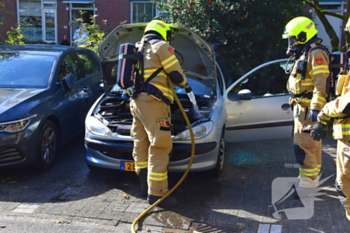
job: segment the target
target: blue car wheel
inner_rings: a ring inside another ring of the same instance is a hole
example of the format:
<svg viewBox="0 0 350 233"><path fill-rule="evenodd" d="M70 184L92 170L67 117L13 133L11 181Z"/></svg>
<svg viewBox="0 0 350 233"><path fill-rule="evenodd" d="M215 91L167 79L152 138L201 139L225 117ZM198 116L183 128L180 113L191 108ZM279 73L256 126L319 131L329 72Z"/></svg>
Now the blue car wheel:
<svg viewBox="0 0 350 233"><path fill-rule="evenodd" d="M40 131L38 139L37 154L37 158L36 165L38 169L42 170L46 170L50 169L53 165L57 154L58 144L58 132L56 126L52 121L48 120L46 120L43 125Z"/></svg>

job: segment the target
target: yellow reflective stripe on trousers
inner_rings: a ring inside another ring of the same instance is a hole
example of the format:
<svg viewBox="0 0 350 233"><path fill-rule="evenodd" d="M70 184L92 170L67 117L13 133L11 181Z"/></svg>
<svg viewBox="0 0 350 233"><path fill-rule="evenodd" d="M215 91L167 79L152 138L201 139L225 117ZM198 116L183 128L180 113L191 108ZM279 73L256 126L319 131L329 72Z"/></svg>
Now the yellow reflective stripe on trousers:
<svg viewBox="0 0 350 233"><path fill-rule="evenodd" d="M148 166L148 162L147 161L143 161L141 162L140 160L139 162L135 162L135 168L139 168L140 169L149 167Z"/></svg>
<svg viewBox="0 0 350 233"><path fill-rule="evenodd" d="M166 69L167 69L173 65L178 62L178 61L175 55L170 56L168 59L167 59L162 62L161 63L165 70Z"/></svg>
<svg viewBox="0 0 350 233"><path fill-rule="evenodd" d="M315 176L319 174L321 166L319 165L317 165L317 168L311 169L307 169L299 168L299 174L302 176Z"/></svg>
<svg viewBox="0 0 350 233"><path fill-rule="evenodd" d="M151 180L160 181L164 180L168 178L167 176L167 172L163 173L157 173L149 172L148 177Z"/></svg>
<svg viewBox="0 0 350 233"><path fill-rule="evenodd" d="M317 94L316 99L317 97L316 103L321 105L322 106L326 103L326 99L322 96L318 96Z"/></svg>
<svg viewBox="0 0 350 233"><path fill-rule="evenodd" d="M327 65L319 65L321 66L317 66L313 67L312 71L312 75L314 75L322 73L329 74L329 69Z"/></svg>

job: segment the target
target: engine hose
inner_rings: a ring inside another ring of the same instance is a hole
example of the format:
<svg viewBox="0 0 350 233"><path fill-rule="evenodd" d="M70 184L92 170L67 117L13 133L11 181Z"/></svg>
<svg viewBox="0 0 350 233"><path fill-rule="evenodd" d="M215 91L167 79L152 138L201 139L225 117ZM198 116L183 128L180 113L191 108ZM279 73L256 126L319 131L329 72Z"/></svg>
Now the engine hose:
<svg viewBox="0 0 350 233"><path fill-rule="evenodd" d="M137 222L141 219L153 208L159 204L178 188L179 185L183 182L190 170L193 162L195 150L195 147L194 136L190 122L186 113L176 93L175 92L172 84L170 89L171 89L174 96L177 104L179 107L188 127L190 134L192 146L191 151L190 162L189 160L188 166L185 172L182 176L181 178L172 189L167 192L166 194L153 204L149 207L135 219L131 226L131 232L135 233L135 226Z"/></svg>

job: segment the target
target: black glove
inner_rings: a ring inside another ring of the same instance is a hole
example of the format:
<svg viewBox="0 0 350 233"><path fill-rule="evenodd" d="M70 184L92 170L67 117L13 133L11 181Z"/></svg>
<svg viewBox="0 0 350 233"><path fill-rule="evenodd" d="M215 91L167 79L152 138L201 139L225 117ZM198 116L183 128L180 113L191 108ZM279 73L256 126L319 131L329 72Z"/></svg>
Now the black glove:
<svg viewBox="0 0 350 233"><path fill-rule="evenodd" d="M322 140L326 137L328 129L328 126L324 124L320 123L322 122L316 122L318 123L314 124L310 133L310 136L316 141L320 141L322 138Z"/></svg>
<svg viewBox="0 0 350 233"><path fill-rule="evenodd" d="M192 92L192 89L188 83L184 86L186 93L188 93Z"/></svg>

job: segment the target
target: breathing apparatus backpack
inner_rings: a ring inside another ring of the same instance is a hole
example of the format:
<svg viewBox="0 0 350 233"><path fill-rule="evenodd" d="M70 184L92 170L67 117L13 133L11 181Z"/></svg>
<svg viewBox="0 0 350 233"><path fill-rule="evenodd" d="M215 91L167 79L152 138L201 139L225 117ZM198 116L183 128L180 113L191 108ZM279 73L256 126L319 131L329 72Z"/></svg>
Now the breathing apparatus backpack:
<svg viewBox="0 0 350 233"><path fill-rule="evenodd" d="M316 45L318 46L312 48L308 50L306 55L305 57L305 61L301 62L300 66L303 66L297 69L303 69L301 70L306 71L307 60L308 58L308 54L312 51L316 49L321 49L327 53L329 57L330 62L329 67L330 74L328 78L327 79L327 99L329 100L337 96L336 89L336 84L339 76L345 74L349 71L349 62L346 53L338 51L336 52L330 53L326 47L320 44Z"/></svg>
<svg viewBox="0 0 350 233"><path fill-rule="evenodd" d="M134 99L138 95L148 82L150 82L163 68L157 69L144 83L144 66L143 57L144 49L148 43L153 44L160 41L159 39L153 39L149 40L145 39L143 43L139 44L139 46L136 46L130 43L124 43L120 45L119 52L118 62L117 83L122 89L132 88L133 90L132 96Z"/></svg>

